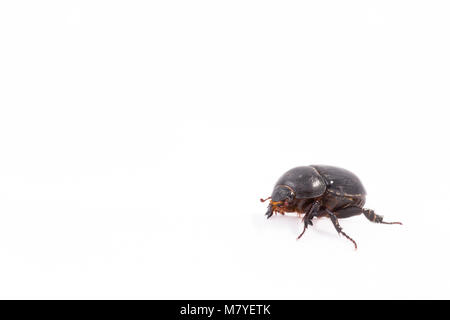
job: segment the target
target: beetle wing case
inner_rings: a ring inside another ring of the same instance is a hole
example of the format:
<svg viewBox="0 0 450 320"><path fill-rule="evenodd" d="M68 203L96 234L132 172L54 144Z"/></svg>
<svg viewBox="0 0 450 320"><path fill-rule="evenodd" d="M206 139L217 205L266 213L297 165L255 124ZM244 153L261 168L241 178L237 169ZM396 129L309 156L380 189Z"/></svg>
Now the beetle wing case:
<svg viewBox="0 0 450 320"><path fill-rule="evenodd" d="M296 194L296 198L302 199L313 198L320 196L326 191L326 183L325 181L316 169L310 166L300 166L292 169L288 171L280 178L276 184L276 186L281 185L285 185L293 189Z"/></svg>
<svg viewBox="0 0 450 320"><path fill-rule="evenodd" d="M325 180L327 186L327 190L337 195L350 196L359 196L366 195L365 189L361 182L357 176L351 172L345 169L331 166L319 165L314 165L310 166L316 169Z"/></svg>

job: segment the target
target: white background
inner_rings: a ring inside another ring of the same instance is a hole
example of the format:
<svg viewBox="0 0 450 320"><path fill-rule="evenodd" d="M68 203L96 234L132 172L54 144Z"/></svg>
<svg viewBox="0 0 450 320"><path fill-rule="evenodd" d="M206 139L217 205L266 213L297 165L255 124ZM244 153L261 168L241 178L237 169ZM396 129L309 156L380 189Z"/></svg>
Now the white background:
<svg viewBox="0 0 450 320"><path fill-rule="evenodd" d="M332 299L450 298L449 121L450 93L450 4L446 1L236 1L2 1L0 5L0 298L169 299ZM361 216L340 221L345 231L359 243L357 252L346 238L338 236L329 220L321 219L296 242L302 223L296 216L265 219L266 206L258 198L269 196L278 177L293 166L325 163L350 169L359 176L368 192L367 206L391 221L401 220L405 226L376 225Z"/></svg>

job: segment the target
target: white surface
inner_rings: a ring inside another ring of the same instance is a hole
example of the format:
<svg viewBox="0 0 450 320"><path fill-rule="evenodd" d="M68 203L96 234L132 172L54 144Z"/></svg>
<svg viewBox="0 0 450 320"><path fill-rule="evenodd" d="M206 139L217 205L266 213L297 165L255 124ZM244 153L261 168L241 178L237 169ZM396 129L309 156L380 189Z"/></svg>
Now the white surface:
<svg viewBox="0 0 450 320"><path fill-rule="evenodd" d="M13 1L0 3L0 298L133 298L144 299L181 298L291 299L322 298L449 298L450 159L449 146L450 3L443 1L153 1ZM362 216L340 221L345 231L360 244L356 252L349 241L337 235L329 220L320 220L297 242L301 221L293 217L264 218L265 206L258 198L269 196L276 179L293 166L315 164L340 165L358 174L368 191L367 206L391 221L401 220L405 226L375 225Z"/></svg>

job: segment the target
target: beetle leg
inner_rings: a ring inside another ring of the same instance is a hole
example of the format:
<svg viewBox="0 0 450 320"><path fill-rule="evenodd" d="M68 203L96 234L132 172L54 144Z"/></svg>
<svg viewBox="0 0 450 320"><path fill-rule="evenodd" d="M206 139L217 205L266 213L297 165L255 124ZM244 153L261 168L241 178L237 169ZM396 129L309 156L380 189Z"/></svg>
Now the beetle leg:
<svg viewBox="0 0 450 320"><path fill-rule="evenodd" d="M375 213L373 210L369 209L362 209L363 213L367 219L371 221L376 223L389 224L398 224L402 225L402 223L400 222L384 222L383 220L383 216L375 214Z"/></svg>
<svg viewBox="0 0 450 320"><path fill-rule="evenodd" d="M307 227L307 225L305 222L303 230L299 236L298 235L297 240L301 238L305 232Z"/></svg>
<svg viewBox="0 0 450 320"><path fill-rule="evenodd" d="M355 247L355 251L357 248L357 243L350 237L344 232L343 233L342 228L340 225L339 226L338 219L334 213L327 209L326 210L335 228L338 233L343 235L348 239L353 242L353 243Z"/></svg>
<svg viewBox="0 0 450 320"><path fill-rule="evenodd" d="M273 211L273 206L270 204L269 204L267 212L265 214L267 217L268 220L273 214L274 210Z"/></svg>
<svg viewBox="0 0 450 320"><path fill-rule="evenodd" d="M309 211L305 215L303 218L304 226L303 230L299 236L298 235L297 240L300 239L305 232L308 226L309 225L313 226L312 219L313 217L317 216L321 203L320 201L316 200L311 207Z"/></svg>

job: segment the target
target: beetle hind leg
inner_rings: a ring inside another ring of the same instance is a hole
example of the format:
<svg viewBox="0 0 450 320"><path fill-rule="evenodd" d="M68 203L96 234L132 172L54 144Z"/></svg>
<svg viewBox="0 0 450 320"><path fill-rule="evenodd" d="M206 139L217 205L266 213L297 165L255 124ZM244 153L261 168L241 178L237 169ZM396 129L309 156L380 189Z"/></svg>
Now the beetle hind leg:
<svg viewBox="0 0 450 320"><path fill-rule="evenodd" d="M387 222L383 221L383 216L379 215L376 214L373 210L369 209L364 209L362 210L365 217L369 220L375 223L388 224L397 224L402 225L402 223L400 222Z"/></svg>

